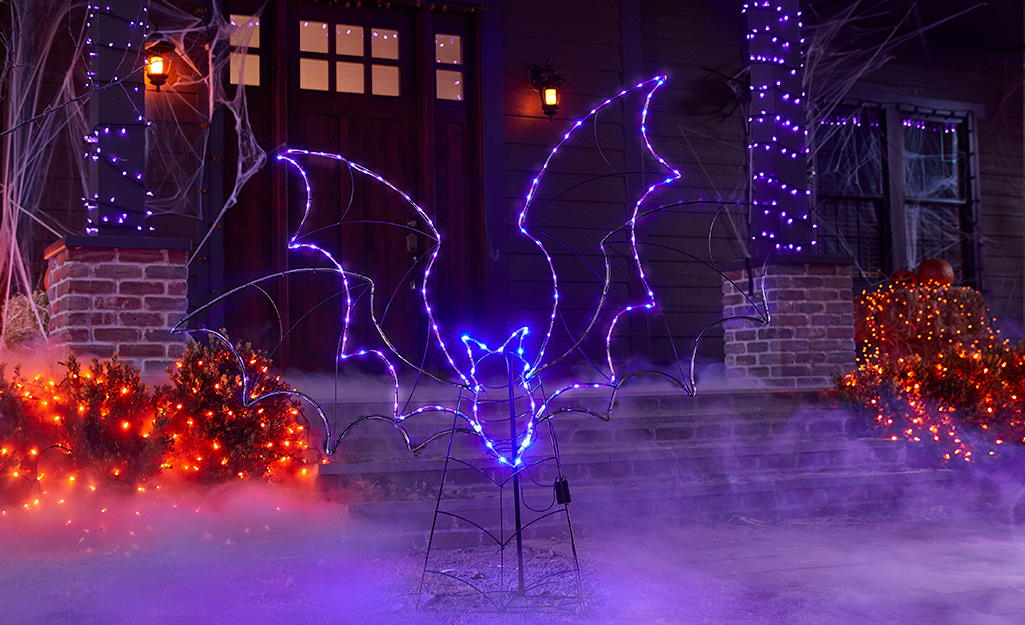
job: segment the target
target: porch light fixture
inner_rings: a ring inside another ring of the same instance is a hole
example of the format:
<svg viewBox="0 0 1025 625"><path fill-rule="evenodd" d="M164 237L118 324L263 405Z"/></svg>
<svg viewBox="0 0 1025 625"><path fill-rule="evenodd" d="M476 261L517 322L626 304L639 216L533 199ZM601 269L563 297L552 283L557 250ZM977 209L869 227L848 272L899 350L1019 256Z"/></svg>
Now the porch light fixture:
<svg viewBox="0 0 1025 625"><path fill-rule="evenodd" d="M175 47L161 35L156 35L146 45L146 58L145 73L151 84L159 91L161 86L165 84L170 74L171 58L175 51Z"/></svg>
<svg viewBox="0 0 1025 625"><path fill-rule="evenodd" d="M566 77L557 72L547 59L543 65L531 65L529 72L529 78L531 86L538 91L541 98L543 112L551 120L558 110L561 94L560 88Z"/></svg>

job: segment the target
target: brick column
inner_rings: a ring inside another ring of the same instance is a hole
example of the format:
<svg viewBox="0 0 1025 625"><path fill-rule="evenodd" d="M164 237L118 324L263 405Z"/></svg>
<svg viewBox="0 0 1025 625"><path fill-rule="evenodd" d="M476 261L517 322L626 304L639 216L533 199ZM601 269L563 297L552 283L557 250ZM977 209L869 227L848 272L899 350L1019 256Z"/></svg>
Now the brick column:
<svg viewBox="0 0 1025 625"><path fill-rule="evenodd" d="M75 236L60 240L46 250L48 295L50 304L49 330L51 343L67 352L86 357L108 358L118 353L119 359L140 369L147 377L163 374L184 349L185 337L170 334L169 329L187 312L187 251L190 242L174 239L128 239L121 237Z"/></svg>
<svg viewBox="0 0 1025 625"><path fill-rule="evenodd" d="M754 302L760 305L759 291L763 286L771 319L769 325L743 320L725 323L725 365L727 377L743 385L778 387L801 387L830 386L834 375L848 372L855 367L856 350L854 338L853 298L850 260L845 258L805 256L780 257L763 272L761 264L750 270L733 268L724 272L723 287L723 317L751 316L754 310L737 287L747 293L753 284L756 294L748 294Z"/></svg>

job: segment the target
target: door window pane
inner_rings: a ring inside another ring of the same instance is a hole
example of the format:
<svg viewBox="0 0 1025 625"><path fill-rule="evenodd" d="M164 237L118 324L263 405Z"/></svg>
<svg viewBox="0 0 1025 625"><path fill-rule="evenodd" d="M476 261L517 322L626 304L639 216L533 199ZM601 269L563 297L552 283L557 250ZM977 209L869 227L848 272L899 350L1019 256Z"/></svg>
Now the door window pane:
<svg viewBox="0 0 1025 625"><path fill-rule="evenodd" d="M357 56L363 56L364 52L363 33L363 27L344 24L338 24L336 27L336 54L340 55Z"/></svg>
<svg viewBox="0 0 1025 625"><path fill-rule="evenodd" d="M462 64L461 38L456 35L437 34L435 37L436 62L440 64Z"/></svg>
<svg viewBox="0 0 1025 625"><path fill-rule="evenodd" d="M324 53L328 52L328 36L327 24L322 22L308 21L299 21L299 43L301 52Z"/></svg>
<svg viewBox="0 0 1025 625"><path fill-rule="evenodd" d="M247 86L260 86L260 59L258 55L234 52L230 53L229 75L230 84L243 84Z"/></svg>
<svg viewBox="0 0 1025 625"><path fill-rule="evenodd" d="M378 29L376 28L372 30L371 50L373 58L399 60L398 30Z"/></svg>
<svg viewBox="0 0 1025 625"><path fill-rule="evenodd" d="M436 74L437 90L437 99L462 101L463 97L463 86L462 81L463 77L463 73L458 71L444 70L437 70Z"/></svg>
<svg viewBox="0 0 1025 625"><path fill-rule="evenodd" d="M362 63L340 62L336 62L336 89L338 92L351 93L364 93L364 67Z"/></svg>
<svg viewBox="0 0 1025 625"><path fill-rule="evenodd" d="M300 88L310 90L326 91L329 89L328 82L329 64L327 60L302 58L299 60L300 80Z"/></svg>
<svg viewBox="0 0 1025 625"><path fill-rule="evenodd" d="M394 66L376 65L372 65L372 91L373 95L386 96L400 96L399 83L399 68Z"/></svg>
<svg viewBox="0 0 1025 625"><path fill-rule="evenodd" d="M247 15L231 14L229 19L232 26L230 37L230 44L233 46L257 48L260 46L260 18Z"/></svg>

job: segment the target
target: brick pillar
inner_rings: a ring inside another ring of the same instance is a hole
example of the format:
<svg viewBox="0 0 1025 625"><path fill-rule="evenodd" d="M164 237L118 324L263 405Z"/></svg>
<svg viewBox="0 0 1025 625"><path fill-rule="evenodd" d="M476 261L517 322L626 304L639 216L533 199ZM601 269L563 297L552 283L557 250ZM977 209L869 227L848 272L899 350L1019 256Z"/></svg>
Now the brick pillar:
<svg viewBox="0 0 1025 625"><path fill-rule="evenodd" d="M128 239L120 237L75 236L59 241L46 250L48 295L50 304L49 328L51 344L68 352L85 357L108 358L116 353L122 361L141 369L145 376L154 377L164 373L184 349L185 336L170 334L169 329L187 312L187 256L188 242L175 239Z"/></svg>
<svg viewBox="0 0 1025 625"><path fill-rule="evenodd" d="M747 293L752 283L757 291L750 298L760 305L758 291L763 285L771 320L768 325L744 320L727 322L724 326L726 377L744 385L778 387L801 387L830 386L834 375L848 372L855 367L855 352L851 264L846 258L803 256L799 257L782 257L765 268L764 277L760 264L753 269L731 269L724 272L723 289L723 317L751 316L754 310L737 287Z"/></svg>

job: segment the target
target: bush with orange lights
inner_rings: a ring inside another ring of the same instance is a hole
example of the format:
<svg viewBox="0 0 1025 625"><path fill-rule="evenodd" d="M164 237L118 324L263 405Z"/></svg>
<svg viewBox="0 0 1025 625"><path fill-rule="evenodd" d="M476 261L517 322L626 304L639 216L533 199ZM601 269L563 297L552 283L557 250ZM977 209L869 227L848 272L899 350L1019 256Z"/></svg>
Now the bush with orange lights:
<svg viewBox="0 0 1025 625"><path fill-rule="evenodd" d="M200 482L218 482L242 478L288 479L307 474L306 463L315 459L307 443L308 428L298 401L286 393L293 389L270 371L270 360L247 344L240 344L232 351L213 345L192 345L179 360L171 374L171 384L159 387L155 393L156 410L169 424L170 447L161 466L165 473ZM249 402L268 394L266 398L254 403Z"/></svg>
<svg viewBox="0 0 1025 625"><path fill-rule="evenodd" d="M1025 420L1021 398L1025 396L1025 345L1009 346L991 326L981 294L972 289L928 282L916 285L892 284L861 296L855 304L856 336L862 351L857 370L835 379L834 397L867 413L873 426L887 438L931 445L941 459L970 461L981 455L997 455L1002 445L1025 443Z"/></svg>
<svg viewBox="0 0 1025 625"><path fill-rule="evenodd" d="M115 485L142 491L148 483L173 479L212 483L248 478L287 480L306 474L307 428L300 405L286 394L278 395L247 406L242 399L243 377L238 357L222 347L191 344L171 374L171 382L150 393L140 379L139 371L113 358L84 367L72 356L63 364L64 375L26 377L16 368L9 380L0 370L0 504L18 502L43 494L61 495L79 488L94 490ZM292 389L269 371L270 360L243 344L236 349L244 361L252 394Z"/></svg>

